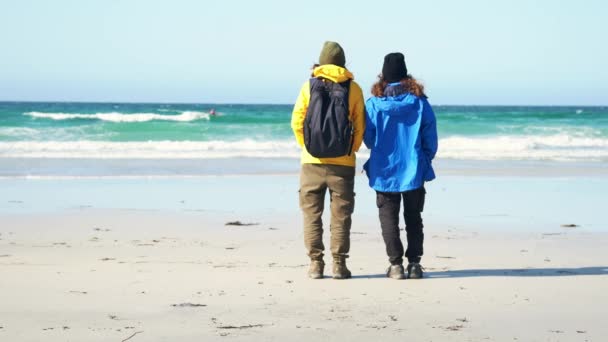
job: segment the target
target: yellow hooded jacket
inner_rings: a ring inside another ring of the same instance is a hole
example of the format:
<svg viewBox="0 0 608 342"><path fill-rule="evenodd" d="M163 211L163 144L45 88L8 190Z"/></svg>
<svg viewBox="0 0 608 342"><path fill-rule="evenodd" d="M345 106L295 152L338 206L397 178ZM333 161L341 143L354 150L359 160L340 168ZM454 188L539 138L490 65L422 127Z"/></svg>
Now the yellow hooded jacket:
<svg viewBox="0 0 608 342"><path fill-rule="evenodd" d="M356 163L355 153L361 145L365 128L364 101L362 91L359 85L353 81L350 83L349 96L348 102L349 106L350 119L353 124L354 138L351 154L339 157L331 158L316 158L309 154L304 144L303 127L310 98L310 82L306 81L302 87L294 107L292 114L291 126L297 142L302 147L301 160L301 164L329 164L355 167ZM354 78L351 72L344 68L330 64L326 64L318 67L313 70L313 77L322 77L338 83Z"/></svg>

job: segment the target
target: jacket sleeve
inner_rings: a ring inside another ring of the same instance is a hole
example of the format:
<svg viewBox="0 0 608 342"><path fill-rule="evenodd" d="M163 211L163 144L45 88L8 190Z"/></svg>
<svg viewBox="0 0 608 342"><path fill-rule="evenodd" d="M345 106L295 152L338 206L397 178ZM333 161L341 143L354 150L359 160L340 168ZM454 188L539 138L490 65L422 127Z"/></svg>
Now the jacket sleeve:
<svg viewBox="0 0 608 342"><path fill-rule="evenodd" d="M291 125L292 129L298 145L302 147L304 144L303 128L307 110L308 109L310 94L310 88L309 81L304 83L301 89L295 104L292 112Z"/></svg>
<svg viewBox="0 0 608 342"><path fill-rule="evenodd" d="M353 131L354 138L353 142L352 151L354 152L358 151L361 145L363 140L363 136L365 129L365 109L362 91L358 84L352 81L351 86L351 92L349 96L349 105L351 111L351 115L353 122Z"/></svg>
<svg viewBox="0 0 608 342"><path fill-rule="evenodd" d="M372 105L370 104L370 100L367 100L365 107L365 113L366 123L364 137L364 142L367 148L371 149L374 147L376 138L376 131L375 120L376 114L374 110Z"/></svg>
<svg viewBox="0 0 608 342"><path fill-rule="evenodd" d="M436 154L438 147L438 138L436 124L436 118L433 110L431 106L426 99L422 100L422 111L421 134L421 139L422 149L429 159L429 160L433 160Z"/></svg>

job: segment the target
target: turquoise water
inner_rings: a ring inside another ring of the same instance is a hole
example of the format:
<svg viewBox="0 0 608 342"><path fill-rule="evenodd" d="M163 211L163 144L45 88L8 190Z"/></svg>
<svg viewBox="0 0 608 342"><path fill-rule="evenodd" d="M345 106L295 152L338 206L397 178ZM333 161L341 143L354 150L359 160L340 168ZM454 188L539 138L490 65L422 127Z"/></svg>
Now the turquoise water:
<svg viewBox="0 0 608 342"><path fill-rule="evenodd" d="M289 138L291 134L289 123L291 110L290 106L274 105L191 105L169 104L122 104L100 103L0 103L0 141L25 141L29 140L42 141L75 141L84 140L126 142L131 141L208 141L216 140L233 141L248 138L259 140ZM208 113L213 107L218 115L212 116Z"/></svg>
<svg viewBox="0 0 608 342"><path fill-rule="evenodd" d="M30 103L0 102L0 157L21 158L27 157L46 158L187 158L298 157L299 150L294 141L290 125L292 105L165 104L85 103ZM481 106L435 106L440 140L439 158L471 160L535 160L608 162L608 107L503 107ZM211 109L215 110L218 115L209 115Z"/></svg>

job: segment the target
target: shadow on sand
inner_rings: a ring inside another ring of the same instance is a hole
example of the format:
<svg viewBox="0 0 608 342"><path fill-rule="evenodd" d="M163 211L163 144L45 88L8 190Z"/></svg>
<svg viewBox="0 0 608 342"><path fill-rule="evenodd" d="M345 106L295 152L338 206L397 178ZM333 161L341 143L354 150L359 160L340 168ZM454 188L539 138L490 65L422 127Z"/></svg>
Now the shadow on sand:
<svg viewBox="0 0 608 342"><path fill-rule="evenodd" d="M426 272L426 278L455 278L478 277L549 277L572 276L608 275L608 266L600 266L598 267L562 268L534 268L512 269L482 269L460 270L451 270L434 272Z"/></svg>
<svg viewBox="0 0 608 342"><path fill-rule="evenodd" d="M425 278L429 279L450 278L485 277L553 277L576 276L608 275L608 266L599 266L597 267L563 268L535 268L513 269L481 269L459 270L433 271L429 271L425 272ZM352 279L361 279L386 278L386 274L372 274L368 275L353 275Z"/></svg>

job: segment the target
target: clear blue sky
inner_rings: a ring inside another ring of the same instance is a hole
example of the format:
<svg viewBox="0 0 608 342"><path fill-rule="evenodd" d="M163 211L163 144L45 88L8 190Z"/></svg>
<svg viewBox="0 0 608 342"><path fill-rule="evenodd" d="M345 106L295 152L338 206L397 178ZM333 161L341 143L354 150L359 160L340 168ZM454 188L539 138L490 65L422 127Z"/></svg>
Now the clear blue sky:
<svg viewBox="0 0 608 342"><path fill-rule="evenodd" d="M111 0L22 0L18 1L0 0L0 100L38 100L164 102L293 103L303 81L307 78L325 40L339 41L346 51L347 65L363 88L366 97L381 68L383 56L392 51L404 51L410 73L423 81L433 104L455 104L608 105L608 99L608 0L558 1L530 0L492 1L473 0L363 1L279 1Z"/></svg>

